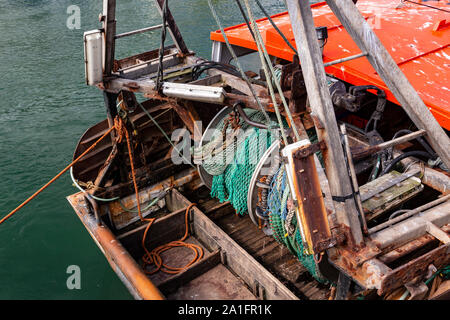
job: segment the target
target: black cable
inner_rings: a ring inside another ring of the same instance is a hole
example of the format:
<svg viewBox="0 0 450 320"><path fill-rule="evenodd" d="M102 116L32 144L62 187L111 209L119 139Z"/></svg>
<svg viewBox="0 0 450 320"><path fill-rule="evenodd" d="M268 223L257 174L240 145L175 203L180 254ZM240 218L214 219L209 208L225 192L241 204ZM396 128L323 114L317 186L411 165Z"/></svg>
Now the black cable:
<svg viewBox="0 0 450 320"><path fill-rule="evenodd" d="M437 157L437 155L434 151L425 140L421 137L416 137L418 138L415 138L424 148L433 158L433 159ZM411 130L407 129L402 129L395 133L392 139L394 139L401 135L413 133Z"/></svg>
<svg viewBox="0 0 450 320"><path fill-rule="evenodd" d="M235 0L238 6L242 16L243 16L245 22L251 34L253 39L255 39L255 37L253 31L250 26L249 21L246 15L240 2L240 0Z"/></svg>
<svg viewBox="0 0 450 320"><path fill-rule="evenodd" d="M193 80L197 80L203 72L209 69L218 69L226 72L238 77L241 77L239 72L238 71L235 66L228 64L212 61L204 61L192 68L192 78Z"/></svg>
<svg viewBox="0 0 450 320"><path fill-rule="evenodd" d="M255 121L250 120L247 115L242 108L244 106L245 108L245 104L240 101L238 101L233 105L233 109L238 112L240 116L245 122L251 126L258 128L264 129L268 130L270 128L266 125Z"/></svg>
<svg viewBox="0 0 450 320"><path fill-rule="evenodd" d="M246 15L245 16L245 12L243 10L239 0L236 0L237 3L241 11L241 13L247 26L247 27L250 31L253 39L254 39L254 40L256 44L256 38L253 32L249 22Z"/></svg>
<svg viewBox="0 0 450 320"><path fill-rule="evenodd" d="M268 13L262 5L259 0L255 0L255 1L261 10L265 15L274 28L279 34L290 48L294 51L294 53L298 55L298 53L297 51L291 44L282 32L276 25ZM236 0L238 1L240 0Z"/></svg>
<svg viewBox="0 0 450 320"><path fill-rule="evenodd" d="M403 159L413 156L421 156L429 159L432 158L432 154L431 156L428 152L422 151L409 151L411 152L406 152L396 158L393 159L389 164L383 171L381 175L383 175L391 171L396 164Z"/></svg>

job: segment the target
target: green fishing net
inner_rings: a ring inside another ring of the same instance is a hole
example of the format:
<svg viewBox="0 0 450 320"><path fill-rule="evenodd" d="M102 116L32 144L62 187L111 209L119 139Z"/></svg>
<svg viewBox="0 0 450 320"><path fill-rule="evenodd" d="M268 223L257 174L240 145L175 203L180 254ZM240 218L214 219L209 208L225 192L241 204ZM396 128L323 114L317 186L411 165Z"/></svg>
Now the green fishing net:
<svg viewBox="0 0 450 320"><path fill-rule="evenodd" d="M240 118L238 123L239 131L233 129L227 121L228 117L224 118L217 126L209 142L202 148L203 156L203 168L213 176L211 195L222 202L229 201L238 213L242 215L247 213L247 194L252 175L263 154L272 143L279 138L279 131L262 129L250 126ZM287 203L291 196L284 166L283 164L269 182L270 186L265 216L268 216L270 225L272 229L274 238L280 243L286 246L291 253L298 257L303 266L309 271L314 278L323 283L326 281L321 274L312 255L308 255L304 249L299 227L296 220L295 211L289 212ZM249 109L243 110L252 121L264 123L265 118L260 111ZM318 140L314 128L307 131L312 144ZM276 119L272 114L270 128L278 127ZM322 163L322 156L319 151L317 155Z"/></svg>
<svg viewBox="0 0 450 320"><path fill-rule="evenodd" d="M281 166L278 171L273 177L268 197L268 208L269 222L272 229L274 238L280 243L285 245L289 249L292 254L296 255L302 264L315 279L324 284L326 281L321 274L314 259L313 255L309 255L304 249L303 241L297 223L297 219L295 213L290 221L289 216L289 211L287 207L287 203L286 194L289 199L290 197L290 190L284 166ZM289 232L288 223L292 225L294 232Z"/></svg>
<svg viewBox="0 0 450 320"><path fill-rule="evenodd" d="M279 136L278 130L270 130L253 127L240 120L239 124L241 132L235 136L234 140L226 145L223 151L216 152L214 156L205 160L203 166L206 171L214 176L211 191L211 196L218 198L220 202L230 201L231 205L235 208L236 212L242 215L248 213L247 206L247 193L252 175L262 155ZM263 123L265 118L261 112L254 110L244 109L250 120ZM270 127L273 128L277 126L275 118L271 117ZM218 127L218 133L224 128L223 121ZM226 128L230 135L233 133L231 128Z"/></svg>

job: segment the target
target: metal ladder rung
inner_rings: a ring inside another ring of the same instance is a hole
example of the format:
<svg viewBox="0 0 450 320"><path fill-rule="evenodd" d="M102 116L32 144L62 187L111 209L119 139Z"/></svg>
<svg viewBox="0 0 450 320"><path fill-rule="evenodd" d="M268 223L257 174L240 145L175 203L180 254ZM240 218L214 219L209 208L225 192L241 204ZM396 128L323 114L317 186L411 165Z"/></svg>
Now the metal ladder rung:
<svg viewBox="0 0 450 320"><path fill-rule="evenodd" d="M427 231L428 233L440 241L445 244L449 244L450 243L450 239L449 235L440 228L431 222L427 221L426 220Z"/></svg>
<svg viewBox="0 0 450 320"><path fill-rule="evenodd" d="M339 59L333 61L327 62L329 63L324 63L324 67L326 67L337 64L349 61L355 59L365 56L367 56L369 55L368 52L362 52L362 53L350 56L345 58Z"/></svg>
<svg viewBox="0 0 450 320"><path fill-rule="evenodd" d="M149 27L136 30L116 35L115 36L114 38L117 39L133 35L151 31L155 30L160 29L163 27L163 24L158 24L160 25L157 25Z"/></svg>
<svg viewBox="0 0 450 320"><path fill-rule="evenodd" d="M418 138L427 135L427 131L423 129L410 133L382 143L372 146L370 146L352 155L354 160L358 160L370 155L398 145Z"/></svg>
<svg viewBox="0 0 450 320"><path fill-rule="evenodd" d="M118 70L120 72L121 72L138 67L150 64L154 62L159 61L159 57L147 61L143 61L138 63ZM179 51L175 51L177 52L170 53L163 56L163 60L167 58L173 57L177 55Z"/></svg>

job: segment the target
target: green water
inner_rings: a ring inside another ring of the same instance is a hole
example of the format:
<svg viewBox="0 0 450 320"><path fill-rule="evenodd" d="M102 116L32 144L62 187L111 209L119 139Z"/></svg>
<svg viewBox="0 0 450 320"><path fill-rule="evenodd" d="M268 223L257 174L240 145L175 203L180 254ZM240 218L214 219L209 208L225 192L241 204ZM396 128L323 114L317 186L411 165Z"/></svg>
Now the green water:
<svg viewBox="0 0 450 320"><path fill-rule="evenodd" d="M105 118L102 94L99 90L84 84L82 37L84 31L99 28L98 15L102 9L102 1L60 0L0 0L0 217L4 216L50 179L70 162L76 143L85 130ZM131 296L111 268L75 214L65 198L77 190L71 185L70 176L66 174L10 219L0 226L0 299L131 299ZM189 48L201 56L209 58L211 50L208 32L217 29L205 0L171 0L169 4ZM118 33L160 23L160 19L154 8L152 0L120 0L117 9ZM140 35L127 39L119 39L117 44L118 58L156 48L159 42L159 32L149 35ZM225 26L242 22L234 0L213 0ZM81 290L69 290L66 285L67 269L71 265L78 265L81 270ZM81 11L81 28L72 30L66 27L67 8L71 5L77 5ZM275 0L262 0L270 14L285 10L283 2Z"/></svg>

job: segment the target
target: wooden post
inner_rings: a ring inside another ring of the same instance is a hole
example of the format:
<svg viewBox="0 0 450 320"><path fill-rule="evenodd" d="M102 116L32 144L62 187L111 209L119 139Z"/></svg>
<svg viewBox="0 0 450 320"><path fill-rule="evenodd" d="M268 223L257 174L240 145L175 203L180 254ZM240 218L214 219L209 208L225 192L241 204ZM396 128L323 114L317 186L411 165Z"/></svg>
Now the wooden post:
<svg viewBox="0 0 450 320"><path fill-rule="evenodd" d="M308 1L300 0L287 0L286 2L296 43L310 104L312 110L319 141L325 140L328 149L323 151L326 170L331 192L334 197L334 201L338 223L342 226L351 245L363 245L363 238L357 210L353 197L349 197L352 193L350 179L348 175L342 146L332 103L326 80L321 51L318 42L311 9Z"/></svg>
<svg viewBox="0 0 450 320"><path fill-rule="evenodd" d="M187 54L190 52L189 51L183 39L180 31L175 21L169 8L167 8L167 14L166 21L169 31L174 42L179 51L183 54ZM167 0L155 0L156 5L158 10L162 17L162 11L164 3L164 1L169 1Z"/></svg>
<svg viewBox="0 0 450 320"><path fill-rule="evenodd" d="M115 45L116 23L115 17L116 5L116 0L103 0L103 11L102 22L104 30L105 37L105 41L104 46L105 46L104 69L104 75L107 77L111 75L113 69L115 53Z"/></svg>
<svg viewBox="0 0 450 320"><path fill-rule="evenodd" d="M410 83L361 14L355 5L351 0L326 0L328 5L353 39L360 49L364 52L368 52L367 58L371 64L394 95L407 114L419 129L423 129L427 131L426 138L448 168L450 168L450 140Z"/></svg>

